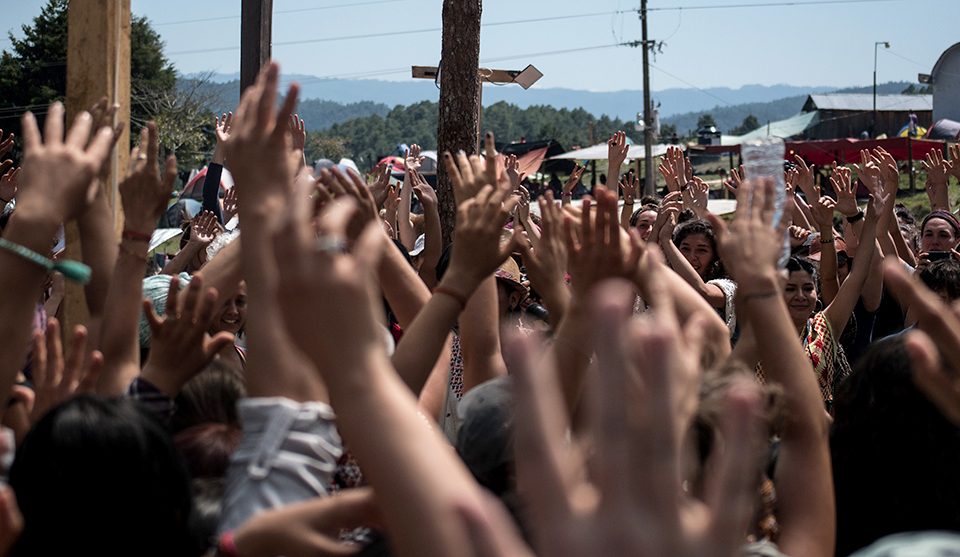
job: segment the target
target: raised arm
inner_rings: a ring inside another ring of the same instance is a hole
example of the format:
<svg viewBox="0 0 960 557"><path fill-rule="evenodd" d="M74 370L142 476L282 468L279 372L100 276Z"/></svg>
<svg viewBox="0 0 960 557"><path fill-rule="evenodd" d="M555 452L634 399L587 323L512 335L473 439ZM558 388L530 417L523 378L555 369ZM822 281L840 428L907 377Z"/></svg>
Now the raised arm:
<svg viewBox="0 0 960 557"><path fill-rule="evenodd" d="M435 191L421 176L417 176L417 184L412 188L423 208L424 222L424 249L422 253L422 263L418 274L428 288L432 290L437 284L436 268L442 254L442 233L438 207L438 202Z"/></svg>
<svg viewBox="0 0 960 557"><path fill-rule="evenodd" d="M819 241L821 246L820 275L822 297L825 304L830 304L835 298L840 288L840 283L837 272L838 266L837 256L833 226L833 215L836 204L834 200L827 196L822 196L813 207L813 212L820 235Z"/></svg>
<svg viewBox="0 0 960 557"><path fill-rule="evenodd" d="M449 332L475 290L511 253L514 246L512 242L500 247L501 230L515 203L515 198L510 197L510 189L487 184L476 197L465 202L459 209L454 241L456 245L448 271L428 302L406 330L392 359L397 372L414 393L419 393L439 355ZM476 178L483 179L484 175L479 173ZM450 169L451 176L457 169ZM454 178L454 185L461 180Z"/></svg>
<svg viewBox="0 0 960 557"><path fill-rule="evenodd" d="M457 518L457 509L464 505L471 507L481 506L479 490L462 463L439 436L418 414L415 398L393 370L383 348L381 327L377 324L377 314L381 312L373 277L376 260L384 246L378 239L379 231L369 224L355 245L354 256L335 249L315 249L316 237L308 211L298 208L289 210L289 220L278 235L276 258L281 280L277 293L286 325L298 347L306 353L315 367L322 370L337 417L337 425L344 438L349 440L351 451L363 465L365 478L375 489L387 530L404 533L391 538L392 549L402 556L443 556L462 553L468 542L467 532ZM332 204L319 219L320 238L343 238L354 204Z"/></svg>
<svg viewBox="0 0 960 557"><path fill-rule="evenodd" d="M726 297L722 289L714 284L706 283L699 274L682 254L673 241L673 232L676 220L671 220L669 215L659 232L659 244L667 262L674 272L685 281L714 308L726 308ZM675 219L677 209L667 208L666 212L673 212L672 218Z"/></svg>
<svg viewBox="0 0 960 557"><path fill-rule="evenodd" d="M636 194L639 189L639 178L636 174L628 175L619 180L619 187L623 194L623 204L620 216L620 226L628 231L630 227L630 220L632 216L634 208Z"/></svg>
<svg viewBox="0 0 960 557"><path fill-rule="evenodd" d="M24 137L23 186L18 195L18 206L4 230L3 237L4 244L0 251L0 305L0 353L7 355L0 359L0 393L6 401L20 368L33 331L30 325L50 269L21 254L15 245L46 257L59 226L64 222L79 217L86 210L96 193L93 179L108 156L113 142L113 130L102 127L88 145L93 120L86 111L79 114L64 140L64 108L58 101L52 105L46 115L44 139L40 135L34 115L28 112L22 122Z"/></svg>
<svg viewBox="0 0 960 557"><path fill-rule="evenodd" d="M782 249L782 233L772 226L774 187L773 181L763 182L748 180L739 188L736 218L729 228L716 216L711 219L720 237L720 250L724 261L738 283L738 309L741 317L753 326L760 358L768 381L781 384L784 390L787 418L782 434L775 481L778 499L779 547L785 554L812 557L833 555L835 534L835 509L828 439L829 427L815 375L798 339L780 291L776 262Z"/></svg>
<svg viewBox="0 0 960 557"><path fill-rule="evenodd" d="M242 252L241 262L243 275L247 282L248 317L245 328L248 350L245 372L248 394L252 397L281 396L297 401L328 401L328 395L322 381L311 372L312 366L290 340L275 301L278 279L276 267L263 263L274 260L274 246L270 238L278 225L279 215L301 162L291 155L290 124L299 89L292 84L279 110L277 101L278 67L272 63L258 78L257 83L246 90L236 113L226 152L238 190L238 205L243 231L240 241Z"/></svg>
<svg viewBox="0 0 960 557"><path fill-rule="evenodd" d="M171 156L166 162L163 176L161 177L158 164L159 139L156 125L151 122L141 131L140 147L134 149L130 156L131 164L130 171L119 187L124 211L124 232L110 286L109 303L102 328L102 351L106 361L97 386L98 393L105 396L118 396L124 393L130 382L140 374L141 368L138 333L142 301L142 283L147 263L149 240L169 197L176 174L176 158Z"/></svg>
<svg viewBox="0 0 960 557"><path fill-rule="evenodd" d="M421 167L423 159L420 146L415 144L410 147L404 161L405 174L400 194L400 201L397 214L397 225L399 238L408 251L413 249L416 240L416 236L410 216L414 182L414 175Z"/></svg>
<svg viewBox="0 0 960 557"><path fill-rule="evenodd" d="M886 204L893 202L878 189L874 189L866 215L856 258L864 264L855 265L841 286L835 298L824 311L832 329L838 334L844 329L862 293L871 267L870 263L876 251L876 236L879 223L885 227L887 221L879 222L883 219L888 218ZM871 164L867 167L867 171L874 174L872 178L867 178L866 183L879 183L879 168Z"/></svg>

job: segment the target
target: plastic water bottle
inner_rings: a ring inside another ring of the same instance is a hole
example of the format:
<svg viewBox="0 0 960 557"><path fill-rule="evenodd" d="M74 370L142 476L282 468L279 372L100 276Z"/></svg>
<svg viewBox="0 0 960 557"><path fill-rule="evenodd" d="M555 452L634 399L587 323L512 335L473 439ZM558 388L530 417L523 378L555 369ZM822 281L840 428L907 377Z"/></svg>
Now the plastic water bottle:
<svg viewBox="0 0 960 557"><path fill-rule="evenodd" d="M767 137L762 139L747 142L742 145L741 149L746 177L750 179L766 178L772 180L774 184L774 206L773 225L777 227L783 217L786 203L786 196L784 166L785 145L782 139L775 137ZM778 263L781 269L785 267L790 255L789 237L784 235L784 248Z"/></svg>

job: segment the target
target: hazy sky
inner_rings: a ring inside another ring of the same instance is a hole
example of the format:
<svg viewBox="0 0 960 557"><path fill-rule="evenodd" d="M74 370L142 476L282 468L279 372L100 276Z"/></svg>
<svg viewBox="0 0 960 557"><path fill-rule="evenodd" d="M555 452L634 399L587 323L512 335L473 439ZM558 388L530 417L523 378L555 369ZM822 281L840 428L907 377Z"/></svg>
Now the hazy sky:
<svg viewBox="0 0 960 557"><path fill-rule="evenodd" d="M901 0L852 3L836 0L803 6L722 8L732 4L791 3L787 0L650 0L650 38L666 42L651 71L651 88L792 84L797 85L868 85L872 79L874 41L891 41L891 49L879 51L879 81L916 81L917 72L928 73L941 52L959 39L960 0ZM494 68L519 69L532 62L546 75L536 87L563 87L601 91L641 88L641 50L622 46L553 54L548 53L609 45L641 38L637 12L611 13L639 8L639 0L486 0L484 4L481 58ZM408 80L410 65L435 65L440 57L441 0L274 0L273 56L281 62L284 72L328 76ZM209 71L227 73L238 72L240 0L132 0L133 13L148 16L164 39L168 56L182 73ZM20 26L38 13L45 0L3 0L3 29L20 35ZM553 20L502 25L496 23L557 17ZM0 48L10 46L4 33ZM341 38L366 34L361 40Z"/></svg>

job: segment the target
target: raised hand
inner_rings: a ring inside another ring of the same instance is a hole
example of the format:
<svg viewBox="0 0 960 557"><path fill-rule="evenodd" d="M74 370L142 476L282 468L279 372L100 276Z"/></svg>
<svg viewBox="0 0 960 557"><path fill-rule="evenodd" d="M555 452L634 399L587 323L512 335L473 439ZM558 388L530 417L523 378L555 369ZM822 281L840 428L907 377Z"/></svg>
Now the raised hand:
<svg viewBox="0 0 960 557"><path fill-rule="evenodd" d="M621 178L618 184L621 191L622 191L624 200L628 200L632 201L636 199L636 195L639 191L639 177L635 174L629 174L629 173Z"/></svg>
<svg viewBox="0 0 960 557"><path fill-rule="evenodd" d="M59 321L52 317L48 322L45 333L35 332L33 340L33 363L32 368L33 380L36 396L30 418L32 423L36 423L47 411L77 395L94 392L98 376L103 365L103 355L97 350L88 355L86 351L87 337L86 328L80 325L76 326L71 341L71 348L69 356L65 356L61 339Z"/></svg>
<svg viewBox="0 0 960 557"><path fill-rule="evenodd" d="M458 207L477 195L484 186L491 185L498 187L497 172L497 155L495 150L493 133L487 132L486 139L485 154L482 159L475 155L468 156L462 152L457 154L456 159L449 153L444 153L443 157L447 172L451 180L455 199Z"/></svg>
<svg viewBox="0 0 960 557"><path fill-rule="evenodd" d="M292 150L303 152L305 148L306 138L307 133L305 127L305 122L297 113L290 116L289 128L292 139Z"/></svg>
<svg viewBox="0 0 960 557"><path fill-rule="evenodd" d="M141 130L140 145L132 150L130 157L130 165L128 173L119 186L124 216L125 228L144 236L149 236L154 230L159 219L166 207L176 175L176 159L172 154L166 161L162 177L158 165L159 142L156 124L148 121L147 126Z"/></svg>
<svg viewBox="0 0 960 557"><path fill-rule="evenodd" d="M110 154L114 133L112 129L105 127L96 132L95 139L88 144L92 126L92 118L88 112L80 112L64 139L64 109L62 103L56 102L50 108L46 116L44 139L40 134L35 117L28 111L23 118L24 150L22 186L19 200L23 207L34 207L61 223L81 215L97 196L97 187L94 178Z"/></svg>
<svg viewBox="0 0 960 557"><path fill-rule="evenodd" d="M939 149L931 149L922 163L927 173L926 188L926 192L930 201L932 210L950 210L948 191L948 163L943 159L943 155Z"/></svg>
<svg viewBox="0 0 960 557"><path fill-rule="evenodd" d="M723 182L724 187L731 193L735 195L740 185L745 178L745 174L743 165L739 165L739 169L731 169L729 177L725 180Z"/></svg>
<svg viewBox="0 0 960 557"><path fill-rule="evenodd" d="M196 216L191 222L191 229L190 242L196 243L205 246L210 244L223 230L217 219L215 214L209 211L204 211Z"/></svg>
<svg viewBox="0 0 960 557"><path fill-rule="evenodd" d="M424 158L421 154L422 150L420 146L416 144L412 144L408 150L404 159L404 167L406 172L417 172L421 168Z"/></svg>
<svg viewBox="0 0 960 557"><path fill-rule="evenodd" d="M857 215L860 211L856 198L856 190L852 180L852 174L849 168L841 166L837 166L833 170L830 180L831 185L837 196L837 201L836 210L847 217L852 217Z"/></svg>
<svg viewBox="0 0 960 557"><path fill-rule="evenodd" d="M372 181L368 186L373 196L378 209L382 208L386 200L388 187L389 187L391 176L391 171L390 166L386 163L380 163L371 172Z"/></svg>
<svg viewBox="0 0 960 557"><path fill-rule="evenodd" d="M828 196L822 196L817 202L810 206L815 220L822 234L829 232L832 234L833 222L833 216L836 206L836 202Z"/></svg>
<svg viewBox="0 0 960 557"><path fill-rule="evenodd" d="M238 197L236 188L230 188L225 194L222 207L224 222L229 223L238 212Z"/></svg>
<svg viewBox="0 0 960 557"><path fill-rule="evenodd" d="M514 250L517 244L515 238L502 247L500 239L504 224L516 205L519 198L511 195L509 189L487 184L475 197L467 201L458 209L457 224L454 233L454 248L449 270L451 284L455 284L461 294L472 291L486 278L492 275L497 268ZM442 285L449 284L445 275Z"/></svg>
<svg viewBox="0 0 960 557"><path fill-rule="evenodd" d="M18 191L19 178L21 167L17 167L10 170L6 170L0 177L0 202L8 203L15 198ZM4 171L1 167L0 171ZM12 161L4 161L8 162Z"/></svg>
<svg viewBox="0 0 960 557"><path fill-rule="evenodd" d="M529 237L520 242L521 250L525 268L533 286L544 298L551 313L551 321L555 313L565 310L566 288L563 280L567 267L567 254L563 231L564 216L562 210L554 201L552 192L548 192L538 200L540 210L541 222L540 236L535 245Z"/></svg>
<svg viewBox="0 0 960 557"><path fill-rule="evenodd" d="M436 192L432 186L416 173L413 188L413 192L425 208L432 207L436 208L438 205L438 200Z"/></svg>
<svg viewBox="0 0 960 557"><path fill-rule="evenodd" d="M526 175L520 171L519 161L516 155L510 155L506 158L505 165L505 171L510 180L511 185L514 190L519 189Z"/></svg>
<svg viewBox="0 0 960 557"><path fill-rule="evenodd" d="M149 358L144 366L143 377L168 395L175 396L183 385L199 372L224 348L234 341L234 334L221 332L212 337L207 333L219 307L217 303L219 297L215 288L204 289L202 275L195 275L187 286L185 294L180 292L179 277L173 276L170 283L164 318L157 315L150 300L144 300L143 306L151 332L151 346Z"/></svg>
<svg viewBox="0 0 960 557"><path fill-rule="evenodd" d="M226 159L226 145L229 140L234 123L233 112L223 113L220 117L215 116L214 122L214 126L216 141L214 152L212 159L212 163L223 165Z"/></svg>
<svg viewBox="0 0 960 557"><path fill-rule="evenodd" d="M223 113L220 117L215 117L215 131L217 142L224 144L229 140L231 131L233 126L233 112Z"/></svg>
<svg viewBox="0 0 960 557"><path fill-rule="evenodd" d="M525 228L529 226L530 206L530 195L528 190L521 185L513 194L517 199L516 211L517 217Z"/></svg>
<svg viewBox="0 0 960 557"><path fill-rule="evenodd" d="M278 299L290 338L325 373L335 373L349 363L358 364L355 359L375 352L382 344L382 331L377 324L382 310L373 280L385 243L376 222L369 222L352 246L353 255L347 251L347 228L357 210L355 200L347 199L329 203L315 220L309 204L296 200L289 202L279 230L274 237L274 247L279 277ZM324 335L317 335L317 315L342 316ZM345 345L356 347L345 351Z"/></svg>
<svg viewBox="0 0 960 557"><path fill-rule="evenodd" d="M229 160L241 203L239 207L243 213L250 212L251 218L265 221L268 225L276 219L283 198L293 181L298 168L290 160L292 141L290 137L289 125L300 89L296 84L291 84L282 106L277 110L277 90L279 79L279 66L272 61L259 75L255 84L247 88L238 107L226 147L226 155Z"/></svg>
<svg viewBox="0 0 960 557"><path fill-rule="evenodd" d="M626 278L633 273L642 254L641 240L632 230L629 234L629 241L623 241L617 213L617 195L605 188L598 187L596 193L596 214L593 218L593 205L589 199L584 200L580 222L576 223L573 218L567 217L564 223L564 231L569 263L569 270L574 290L582 296L599 281L609 278Z"/></svg>
<svg viewBox="0 0 960 557"><path fill-rule="evenodd" d="M682 195L680 191L675 191L667 194L663 199L661 203L657 218L648 237L648 242L653 243L657 243L663 241L672 241L672 234L676 223L676 219L679 215L682 209Z"/></svg>
<svg viewBox="0 0 960 557"><path fill-rule="evenodd" d="M953 144L949 146L950 159L948 162L949 173L960 182L960 144ZM0 156L2 156L2 152L0 152Z"/></svg>
<svg viewBox="0 0 960 557"><path fill-rule="evenodd" d="M816 185L814 177L814 168L807 165L803 158L798 155L793 155L796 162L797 182L796 184L804 194L810 204L812 204L821 197L820 192L820 188Z"/></svg>
<svg viewBox="0 0 960 557"><path fill-rule="evenodd" d="M318 181L333 194L334 198L349 198L353 200L357 210L347 229L347 238L352 244L369 224L377 221L378 212L375 201L371 192L365 185L361 177L351 170L344 170L338 167L322 170Z"/></svg>
<svg viewBox="0 0 960 557"><path fill-rule="evenodd" d="M4 156L12 150L14 145L14 134L10 133L6 139L0 140L0 157ZM2 138L4 130L0 129L0 138Z"/></svg>
<svg viewBox="0 0 960 557"><path fill-rule="evenodd" d="M755 286L768 284L771 277L776 275L776 265L782 250L783 231L775 228L773 224L774 184L773 180L746 180L738 190L736 214L733 223L727 225L719 218L711 214L707 216L718 236L718 247L723 263L739 286L746 292L750 292ZM785 226L785 218L780 225Z"/></svg>
<svg viewBox="0 0 960 557"><path fill-rule="evenodd" d="M708 211L709 187L701 178L695 178L686 183L681 192L684 206L694 212L698 218L704 218Z"/></svg>
<svg viewBox="0 0 960 557"><path fill-rule="evenodd" d="M577 164L563 186L562 193L565 199L571 196L573 190L579 182L586 168L587 167Z"/></svg>
<svg viewBox="0 0 960 557"><path fill-rule="evenodd" d="M718 429L724 445L712 455L717 465L708 483L712 488L706 499L696 499L682 492L683 475L677 434L685 417L677 405L676 368L686 364L684 350L695 331L681 331L668 311L656 311L650 323L631 323L632 290L627 284L607 282L598 287L592 303L599 371L595 385L598 394L586 420L587 443L570 443L566 437L569 426L551 361L536 363L539 349L529 340L514 339L510 344L516 388L516 462L518 487L527 497L534 545L538 555L669 555L673 556L734 555L741 546L751 518L763 459L764 436L760 418L761 396L758 387L748 379L737 380L725 396ZM600 504L581 505L583 493L593 493ZM489 555L524 555L513 547ZM591 446L590 467L581 448L584 444ZM645 528L635 528L635 518L645 521Z"/></svg>
<svg viewBox="0 0 960 557"><path fill-rule="evenodd" d="M629 146L626 140L626 134L622 131L616 131L607 143L608 147L608 171L611 179L618 180L621 167L627 157Z"/></svg>

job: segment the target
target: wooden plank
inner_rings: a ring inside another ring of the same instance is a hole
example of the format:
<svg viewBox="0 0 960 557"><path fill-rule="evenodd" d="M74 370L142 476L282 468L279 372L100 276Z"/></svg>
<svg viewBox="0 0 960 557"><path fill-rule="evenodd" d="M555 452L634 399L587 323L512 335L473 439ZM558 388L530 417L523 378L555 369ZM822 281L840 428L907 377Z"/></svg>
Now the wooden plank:
<svg viewBox="0 0 960 557"><path fill-rule="evenodd" d="M242 0L241 13L241 52L240 71L241 94L246 88L254 83L261 68L271 59L272 8L273 0Z"/></svg>
<svg viewBox="0 0 960 557"><path fill-rule="evenodd" d="M67 94L66 101L67 121L71 123L78 113L91 107L103 96L120 107L115 117L117 121L130 122L130 0L72 0L69 4L68 15ZM107 169L106 178L101 182L113 211L115 227L119 236L122 220L117 186L129 159L129 124L124 129ZM89 317L83 287L68 281L62 309L64 322L63 331L71 331L74 325L86 323ZM66 224L66 258L80 260L82 252L76 222Z"/></svg>

